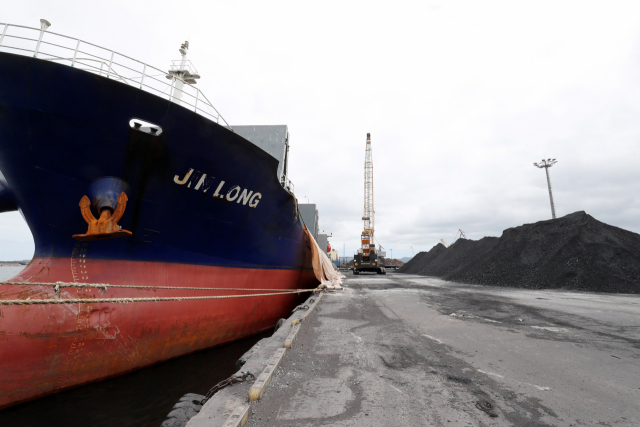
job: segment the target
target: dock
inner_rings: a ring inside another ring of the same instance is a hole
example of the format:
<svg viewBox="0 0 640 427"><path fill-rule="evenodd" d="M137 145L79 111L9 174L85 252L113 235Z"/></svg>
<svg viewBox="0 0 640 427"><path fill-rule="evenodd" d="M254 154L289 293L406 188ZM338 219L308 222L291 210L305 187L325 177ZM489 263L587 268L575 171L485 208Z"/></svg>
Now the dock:
<svg viewBox="0 0 640 427"><path fill-rule="evenodd" d="M640 295L608 295L550 290L526 290L465 285L422 276L393 273L385 275L347 276L344 291L323 294L311 309L293 313L299 319L278 330L256 357L249 360L243 369L256 371L256 380L234 384L218 391L186 425L190 427L245 426L515 426L640 425L638 406L640 369L636 362L640 323Z"/></svg>

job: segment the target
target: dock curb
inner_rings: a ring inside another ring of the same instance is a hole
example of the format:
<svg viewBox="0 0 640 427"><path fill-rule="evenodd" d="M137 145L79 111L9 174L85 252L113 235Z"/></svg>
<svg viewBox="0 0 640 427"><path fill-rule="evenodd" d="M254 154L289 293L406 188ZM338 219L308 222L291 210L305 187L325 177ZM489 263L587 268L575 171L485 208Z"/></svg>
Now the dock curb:
<svg viewBox="0 0 640 427"><path fill-rule="evenodd" d="M236 374L250 374L257 378L251 386L248 382L243 382L232 385L218 391L203 406L199 413L189 420L186 427L207 427L214 426L229 427L242 426L247 422L251 408L251 403L261 399L287 349L292 347L292 343L301 328L301 324L315 308L321 299L323 294L313 294L288 317L283 325L271 336L267 342L260 345L257 349L242 366Z"/></svg>
<svg viewBox="0 0 640 427"><path fill-rule="evenodd" d="M259 400L262 396L266 387L267 387L273 374L279 365L286 351L286 348L279 348L270 359L264 370L257 379L249 391L249 402Z"/></svg>
<svg viewBox="0 0 640 427"><path fill-rule="evenodd" d="M309 308L303 312L295 312L291 317L291 325L294 326L305 320L308 315L312 312L317 305L321 299L323 294L318 294L312 303L308 304ZM312 299L313 297L309 298Z"/></svg>
<svg viewBox="0 0 640 427"><path fill-rule="evenodd" d="M301 325L300 323L296 323L298 324L294 325L291 331L287 337L284 343L284 347L287 349L291 349L293 345L293 341L295 340L297 334L300 329Z"/></svg>
<svg viewBox="0 0 640 427"><path fill-rule="evenodd" d="M235 408L235 409L223 425L222 427L239 427L243 426L246 422L248 418L250 406L249 404L244 404Z"/></svg>

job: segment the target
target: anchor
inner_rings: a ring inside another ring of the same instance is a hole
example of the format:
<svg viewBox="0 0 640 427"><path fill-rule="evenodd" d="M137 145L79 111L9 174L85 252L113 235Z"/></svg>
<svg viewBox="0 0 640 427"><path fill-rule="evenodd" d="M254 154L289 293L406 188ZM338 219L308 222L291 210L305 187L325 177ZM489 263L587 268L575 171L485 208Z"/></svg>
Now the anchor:
<svg viewBox="0 0 640 427"><path fill-rule="evenodd" d="M95 217L91 210L92 201L88 196L83 196L79 204L82 215L85 220L88 224L88 229L86 234L77 234L72 236L75 240L86 241L132 236L131 232L123 229L117 223L122 217L124 213L128 199L124 191L120 191L117 200L113 200L118 191L128 189L128 185L118 178L111 177L107 177L96 180L89 188L89 193L94 201L93 204L99 213L99 218Z"/></svg>

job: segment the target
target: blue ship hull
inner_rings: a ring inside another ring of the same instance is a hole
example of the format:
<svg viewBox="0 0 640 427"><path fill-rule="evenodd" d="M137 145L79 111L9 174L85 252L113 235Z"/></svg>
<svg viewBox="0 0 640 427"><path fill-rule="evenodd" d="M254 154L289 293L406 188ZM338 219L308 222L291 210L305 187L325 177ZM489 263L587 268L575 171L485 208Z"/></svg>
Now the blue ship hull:
<svg viewBox="0 0 640 427"><path fill-rule="evenodd" d="M98 256L107 259L172 262L221 266L300 269L306 257L300 249L305 233L298 219L294 197L281 186L276 177L277 160L232 131L176 104L110 79L50 62L0 52L0 75L5 83L0 86L0 168L3 185L21 211L33 234L36 257L69 257L76 243L70 236L86 231L87 226L77 205L93 180L106 176L120 177L130 185L132 193L120 225L133 233L132 238L103 241ZM220 194L225 195L233 185L262 195L254 209L236 199L232 202L212 195L221 181L225 181ZM163 130L159 137L133 130L128 123L135 118L158 124ZM212 178L209 191L195 190L198 171ZM176 175L182 179L191 168L195 177L182 185L175 184Z"/></svg>

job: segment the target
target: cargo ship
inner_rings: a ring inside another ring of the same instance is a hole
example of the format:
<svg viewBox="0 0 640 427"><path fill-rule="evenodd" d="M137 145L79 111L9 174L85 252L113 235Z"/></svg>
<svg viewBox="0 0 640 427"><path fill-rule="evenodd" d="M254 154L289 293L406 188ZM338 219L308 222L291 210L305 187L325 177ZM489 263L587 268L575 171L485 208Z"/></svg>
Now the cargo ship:
<svg viewBox="0 0 640 427"><path fill-rule="evenodd" d="M48 31L50 23L41 19L41 29L0 23L0 212L19 211L30 228L35 244L35 256L23 271L0 287L0 408L126 372L268 330L292 310L304 291L317 287L322 280L313 257L318 248L302 222L287 172L288 132L286 126L229 126L196 85L199 75L187 57L188 42L180 47L181 56L166 71L90 43Z"/></svg>

